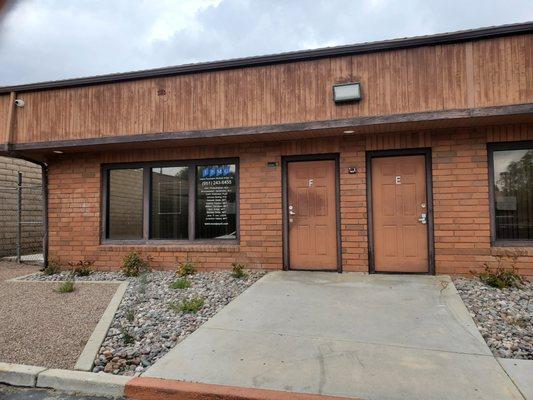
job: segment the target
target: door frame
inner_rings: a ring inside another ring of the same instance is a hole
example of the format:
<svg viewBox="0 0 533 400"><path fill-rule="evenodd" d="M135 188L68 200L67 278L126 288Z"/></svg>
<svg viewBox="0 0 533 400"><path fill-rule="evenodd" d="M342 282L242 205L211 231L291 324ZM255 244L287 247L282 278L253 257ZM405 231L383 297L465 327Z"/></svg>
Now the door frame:
<svg viewBox="0 0 533 400"><path fill-rule="evenodd" d="M410 274L435 275L435 261L433 208L432 177L432 155L431 148L411 148L409 149L369 151L366 152L366 183L367 199L368 253L369 273ZM376 158L387 157L411 156L412 155L423 155L425 159L426 190L428 219L427 228L428 256L428 272L383 272L375 270L373 227L372 176L372 159Z"/></svg>
<svg viewBox="0 0 533 400"><path fill-rule="evenodd" d="M340 182L339 153L328 153L326 154L296 155L288 156L282 156L282 218L283 258L283 270L291 270L290 264L289 243L288 208L288 164L292 162L332 160L335 162L335 193L336 225L337 247L337 268L320 270L314 269L312 271L342 272L342 252L340 198ZM305 269L298 269L298 271L305 271Z"/></svg>

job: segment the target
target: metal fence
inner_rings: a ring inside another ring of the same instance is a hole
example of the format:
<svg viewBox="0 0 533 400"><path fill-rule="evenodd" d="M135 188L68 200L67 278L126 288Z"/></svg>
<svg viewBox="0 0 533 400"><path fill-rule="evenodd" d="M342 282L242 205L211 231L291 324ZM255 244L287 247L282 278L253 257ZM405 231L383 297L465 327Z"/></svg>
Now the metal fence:
<svg viewBox="0 0 533 400"><path fill-rule="evenodd" d="M2 182L0 189L0 257L4 260L35 264L43 264L45 228L44 223L43 191L42 182L32 177L25 178L22 172L18 172L18 178L12 182Z"/></svg>

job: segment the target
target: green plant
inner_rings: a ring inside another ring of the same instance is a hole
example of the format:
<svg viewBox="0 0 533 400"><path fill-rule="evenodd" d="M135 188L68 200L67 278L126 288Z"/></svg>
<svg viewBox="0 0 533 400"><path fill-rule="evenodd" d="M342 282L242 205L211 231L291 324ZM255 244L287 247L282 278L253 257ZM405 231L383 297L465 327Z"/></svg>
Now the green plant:
<svg viewBox="0 0 533 400"><path fill-rule="evenodd" d="M74 280L70 279L63 281L59 284L57 291L60 293L69 293L74 291L75 289L75 287Z"/></svg>
<svg viewBox="0 0 533 400"><path fill-rule="evenodd" d="M196 270L195 264L190 261L187 261L179 263L177 271L176 270L177 275L183 277L194 274Z"/></svg>
<svg viewBox="0 0 533 400"><path fill-rule="evenodd" d="M204 299L200 297L196 297L189 299L184 299L179 305L173 302L169 303L169 309L177 312L178 311L185 313L195 313L199 311L204 305Z"/></svg>
<svg viewBox="0 0 533 400"><path fill-rule="evenodd" d="M49 260L47 266L42 269L42 272L46 275L51 275L58 274L62 271L61 270L60 264L58 260Z"/></svg>
<svg viewBox="0 0 533 400"><path fill-rule="evenodd" d="M69 262L69 266L73 267L72 272L73 276L87 276L91 275L93 271L92 266L94 263L94 261L86 260L81 260L76 263Z"/></svg>
<svg viewBox="0 0 533 400"><path fill-rule="evenodd" d="M125 344L132 344L135 342L135 338L134 337L126 328L122 327L120 329L122 336L122 338Z"/></svg>
<svg viewBox="0 0 533 400"><path fill-rule="evenodd" d="M478 274L479 279L484 283L490 286L495 287L501 289L509 287L521 287L525 282L524 278L519 275L514 267L507 269L499 266L494 268L489 267L491 266L486 265L484 271Z"/></svg>
<svg viewBox="0 0 533 400"><path fill-rule="evenodd" d="M506 249L494 255L496 261L492 263L485 263L483 272L475 273L482 282L490 286L501 289L509 287L521 287L527 280L516 272L516 263L519 256L524 254L520 249Z"/></svg>
<svg viewBox="0 0 533 400"><path fill-rule="evenodd" d="M247 277L248 275L246 271L245 270L245 265L240 263L233 263L232 266L232 271L231 275L235 278L238 279L242 279Z"/></svg>
<svg viewBox="0 0 533 400"><path fill-rule="evenodd" d="M171 283L169 286L172 289L186 289L190 287L191 286L191 282L185 277L181 277L183 278L180 278Z"/></svg>
<svg viewBox="0 0 533 400"><path fill-rule="evenodd" d="M128 277L138 277L141 273L148 272L150 269L148 260L143 260L137 252L130 252L124 259L122 269L123 274Z"/></svg>
<svg viewBox="0 0 533 400"><path fill-rule="evenodd" d="M128 322L133 322L135 317L135 314L133 309L127 309L125 313L125 317Z"/></svg>

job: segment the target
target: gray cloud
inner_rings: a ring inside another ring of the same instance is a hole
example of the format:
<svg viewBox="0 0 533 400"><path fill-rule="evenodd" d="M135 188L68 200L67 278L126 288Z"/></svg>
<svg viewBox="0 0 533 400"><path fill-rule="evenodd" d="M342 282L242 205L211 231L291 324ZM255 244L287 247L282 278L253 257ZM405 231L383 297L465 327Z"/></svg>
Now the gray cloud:
<svg viewBox="0 0 533 400"><path fill-rule="evenodd" d="M269 0L163 0L157 1L107 0L17 0L0 20L0 85L6 85L151 68L195 62L231 58L434 33L533 20L533 10L530 0L485 1L369 0Z"/></svg>

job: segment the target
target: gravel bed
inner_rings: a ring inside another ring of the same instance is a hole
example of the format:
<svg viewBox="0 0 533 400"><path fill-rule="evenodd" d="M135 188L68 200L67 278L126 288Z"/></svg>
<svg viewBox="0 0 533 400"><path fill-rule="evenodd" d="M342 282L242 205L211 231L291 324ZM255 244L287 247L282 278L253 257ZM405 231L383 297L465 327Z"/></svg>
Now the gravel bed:
<svg viewBox="0 0 533 400"><path fill-rule="evenodd" d="M247 277L240 279L233 278L230 271L200 272L186 278L192 283L188 289L172 289L168 286L178 278L174 272L156 271L137 278L128 278L117 272L96 272L87 277L76 277L75 280L112 280L129 281L128 287L105 339L95 360L94 372L104 371L110 373L124 375L135 375L141 373L216 313L233 299L266 273L259 271L249 271ZM199 297L205 301L202 307L197 313L183 313L178 308L184 299L191 299ZM71 277L67 271L52 276L36 275L24 278L30 280L61 281Z"/></svg>
<svg viewBox="0 0 533 400"><path fill-rule="evenodd" d="M115 284L77 284L73 293L57 293L58 283L24 282L6 282L9 279L36 272L39 267L35 267L0 261L0 361L14 363L35 365L53 368L72 369L117 288Z"/></svg>
<svg viewBox="0 0 533 400"><path fill-rule="evenodd" d="M488 286L474 278L454 278L453 282L487 344L495 356L504 358L533 359L533 285L529 283L521 288L513 288L499 289Z"/></svg>

